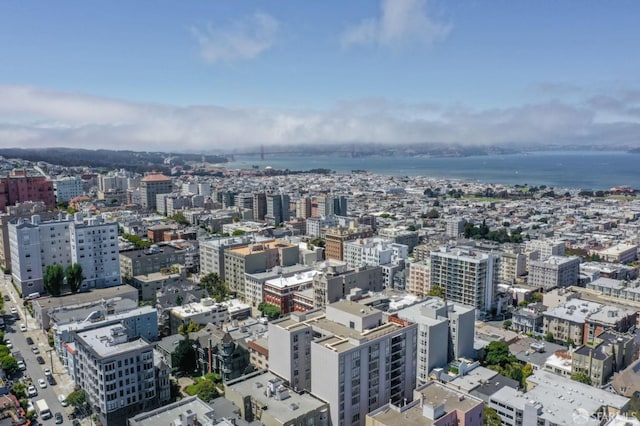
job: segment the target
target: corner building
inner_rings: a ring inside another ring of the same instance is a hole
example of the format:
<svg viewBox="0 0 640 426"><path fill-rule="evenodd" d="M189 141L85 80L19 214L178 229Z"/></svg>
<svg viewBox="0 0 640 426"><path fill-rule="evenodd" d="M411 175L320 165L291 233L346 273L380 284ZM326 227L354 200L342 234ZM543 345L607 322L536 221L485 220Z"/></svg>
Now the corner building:
<svg viewBox="0 0 640 426"><path fill-rule="evenodd" d="M311 394L329 403L331 424L336 426L355 425L365 426L366 414L389 402L400 404L413 398L413 391L416 386L416 362L417 326L393 317L387 323L383 321L382 311L352 301L341 301L327 306L325 312L318 310L303 313L293 313L291 317L271 323L269 330L269 353L279 353L278 357L270 357L270 369L276 374L289 381L294 389L310 389Z"/></svg>

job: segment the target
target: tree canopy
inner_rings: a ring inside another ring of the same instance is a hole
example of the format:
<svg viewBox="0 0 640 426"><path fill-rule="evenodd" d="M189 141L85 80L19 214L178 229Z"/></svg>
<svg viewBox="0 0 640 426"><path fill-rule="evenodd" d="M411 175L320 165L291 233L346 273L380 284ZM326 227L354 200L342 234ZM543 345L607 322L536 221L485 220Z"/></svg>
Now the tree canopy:
<svg viewBox="0 0 640 426"><path fill-rule="evenodd" d="M200 281L200 286L208 291L209 296L213 298L218 302L225 300L227 296L231 293L229 289L228 284L222 280L220 276L216 273L209 273L202 277Z"/></svg>
<svg viewBox="0 0 640 426"><path fill-rule="evenodd" d="M82 405L86 402L86 395L84 391L82 390L77 390L75 391L70 393L66 398L67 403L72 406L74 407L78 407Z"/></svg>
<svg viewBox="0 0 640 426"><path fill-rule="evenodd" d="M66 279L72 293L77 293L84 278L81 264L75 263L66 268L65 273Z"/></svg>
<svg viewBox="0 0 640 426"><path fill-rule="evenodd" d="M2 366L2 368L8 376L13 376L13 374L17 372L19 368L17 360L12 356L10 355L6 355L1 358L0 359L0 363Z"/></svg>
<svg viewBox="0 0 640 426"><path fill-rule="evenodd" d="M56 264L54 265L47 265L45 271L43 278L43 282L45 290L52 296L59 296L61 293L61 288L63 284L64 280L64 270L61 264Z"/></svg>
<svg viewBox="0 0 640 426"><path fill-rule="evenodd" d="M427 295L430 296L443 298L445 295L444 289L440 286L436 285L433 285L428 292Z"/></svg>
<svg viewBox="0 0 640 426"><path fill-rule="evenodd" d="M178 343L172 355L173 365L176 369L185 373L192 373L196 368L196 353L193 346L194 342L187 338L186 338Z"/></svg>
<svg viewBox="0 0 640 426"><path fill-rule="evenodd" d="M260 312L270 320L274 320L280 317L281 313L280 309L277 307L273 305L263 302L259 304L258 309Z"/></svg>

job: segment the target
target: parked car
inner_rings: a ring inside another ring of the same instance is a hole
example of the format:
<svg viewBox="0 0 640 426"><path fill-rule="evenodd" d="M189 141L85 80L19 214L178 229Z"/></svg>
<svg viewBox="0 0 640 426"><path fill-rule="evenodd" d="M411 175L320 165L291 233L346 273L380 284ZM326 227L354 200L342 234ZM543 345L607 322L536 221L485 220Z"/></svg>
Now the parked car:
<svg viewBox="0 0 640 426"><path fill-rule="evenodd" d="M57 384L56 380L55 379L52 375L48 375L50 376L46 376L48 381L49 385L53 386Z"/></svg>
<svg viewBox="0 0 640 426"><path fill-rule="evenodd" d="M58 394L58 399L61 404L63 407L67 407L68 406L68 402L66 400L66 395L62 394L60 394L59 396Z"/></svg>
<svg viewBox="0 0 640 426"><path fill-rule="evenodd" d="M34 342L32 338L31 337L27 337L26 340L27 344L32 345L34 344Z"/></svg>
<svg viewBox="0 0 640 426"><path fill-rule="evenodd" d="M37 355L40 353L39 348L37 346L33 346L32 348L32 352Z"/></svg>
<svg viewBox="0 0 640 426"><path fill-rule="evenodd" d="M49 368L45 368L44 371L45 376L51 376L51 374L52 374L50 369Z"/></svg>
<svg viewBox="0 0 640 426"><path fill-rule="evenodd" d="M27 395L30 397L34 397L38 395L38 392L35 386L32 385L27 388Z"/></svg>
<svg viewBox="0 0 640 426"><path fill-rule="evenodd" d="M26 370L26 365L23 360L18 360L17 362L19 369L23 371Z"/></svg>
<svg viewBox="0 0 640 426"><path fill-rule="evenodd" d="M56 412L54 416L55 418L55 423L58 424L59 424L63 423L63 417L61 413L60 412Z"/></svg>
<svg viewBox="0 0 640 426"><path fill-rule="evenodd" d="M19 327L21 332L26 332L27 330L27 328L25 324L20 324L20 326Z"/></svg>
<svg viewBox="0 0 640 426"><path fill-rule="evenodd" d="M4 340L4 344L8 349L12 349L13 347L12 343L10 339L6 339Z"/></svg>
<svg viewBox="0 0 640 426"><path fill-rule="evenodd" d="M39 380L38 378L38 383L40 387L44 389L45 388L47 387L47 383L44 379L40 378Z"/></svg>
<svg viewBox="0 0 640 426"><path fill-rule="evenodd" d="M45 364L45 361L43 357L41 356L37 356L36 359L37 362L42 365L43 364Z"/></svg>
<svg viewBox="0 0 640 426"><path fill-rule="evenodd" d="M6 293L3 297L5 301L10 301L10 296L7 294Z"/></svg>

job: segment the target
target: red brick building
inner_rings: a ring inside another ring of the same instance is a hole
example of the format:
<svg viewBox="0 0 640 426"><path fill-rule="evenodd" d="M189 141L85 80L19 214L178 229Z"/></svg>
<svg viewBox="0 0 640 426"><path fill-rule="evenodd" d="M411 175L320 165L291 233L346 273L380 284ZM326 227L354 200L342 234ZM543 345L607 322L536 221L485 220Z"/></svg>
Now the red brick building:
<svg viewBox="0 0 640 426"><path fill-rule="evenodd" d="M8 206L12 206L17 203L21 203L29 201L43 201L47 207L52 208L56 207L56 200L52 181L41 175L29 175L25 169L17 169L12 171L11 175L4 177L0 177L0 210L4 210Z"/></svg>

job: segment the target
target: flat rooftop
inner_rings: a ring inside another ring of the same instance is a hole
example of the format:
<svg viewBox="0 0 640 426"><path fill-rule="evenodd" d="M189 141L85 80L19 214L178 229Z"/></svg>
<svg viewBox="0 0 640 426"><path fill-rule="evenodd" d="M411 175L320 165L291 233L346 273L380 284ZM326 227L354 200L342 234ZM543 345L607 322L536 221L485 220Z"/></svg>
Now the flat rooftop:
<svg viewBox="0 0 640 426"><path fill-rule="evenodd" d="M314 397L307 393L303 394L298 394L290 390L286 399L278 400L273 397L266 397L266 390L269 382L282 380L270 372L265 372L264 374L252 375L244 380L239 379L226 384L226 387L239 394L245 396L250 396L252 401L256 401L263 406L266 406L269 413L282 424L292 423L304 413L311 412L326 407L328 408L328 404Z"/></svg>
<svg viewBox="0 0 640 426"><path fill-rule="evenodd" d="M254 243L243 246L235 247L228 250L229 253L245 256L252 254L262 253L266 251L281 248L293 248L298 246L279 240L269 242L261 243Z"/></svg>
<svg viewBox="0 0 640 426"><path fill-rule="evenodd" d="M132 341L128 341L126 335L123 336L117 332L123 328L120 324L94 329L81 331L77 333L78 338L82 341L85 346L93 351L99 358L105 358L133 351L141 350L147 348L152 348L152 345L140 338Z"/></svg>

